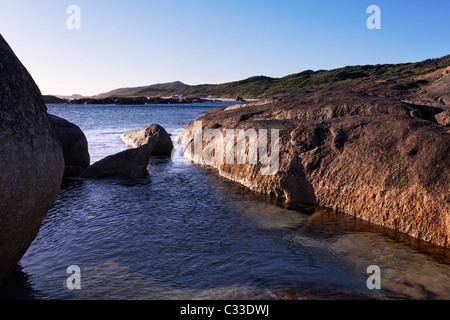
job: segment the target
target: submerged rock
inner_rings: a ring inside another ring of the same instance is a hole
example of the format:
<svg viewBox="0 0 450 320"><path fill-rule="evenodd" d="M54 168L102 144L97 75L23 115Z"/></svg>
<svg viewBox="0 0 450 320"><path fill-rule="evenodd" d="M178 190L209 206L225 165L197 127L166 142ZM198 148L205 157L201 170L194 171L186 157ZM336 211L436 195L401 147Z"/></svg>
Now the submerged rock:
<svg viewBox="0 0 450 320"><path fill-rule="evenodd" d="M145 177L149 174L147 168L153 147L149 143L138 148L125 150L121 152L107 157L93 164L81 173L80 178L93 179L115 178L126 179L137 179Z"/></svg>
<svg viewBox="0 0 450 320"><path fill-rule="evenodd" d="M170 135L166 131L163 127L157 124L152 124L140 130L132 131L127 132L121 135L122 140L128 145L135 147L139 147L150 143L153 147L152 155L170 155L173 149L173 143Z"/></svg>
<svg viewBox="0 0 450 320"><path fill-rule="evenodd" d="M0 258L0 282L4 280L19 261L37 235L43 218L53 204L60 189L64 168L64 161L62 149L49 119L41 93L31 76L15 55L4 39L0 36L0 144L1 148L0 159Z"/></svg>
<svg viewBox="0 0 450 320"><path fill-rule="evenodd" d="M49 115L50 121L55 129L63 151L65 163L65 177L69 177L76 176L83 169L87 168L90 164L90 157L88 147L88 142L84 133L78 126L62 118L53 115Z"/></svg>

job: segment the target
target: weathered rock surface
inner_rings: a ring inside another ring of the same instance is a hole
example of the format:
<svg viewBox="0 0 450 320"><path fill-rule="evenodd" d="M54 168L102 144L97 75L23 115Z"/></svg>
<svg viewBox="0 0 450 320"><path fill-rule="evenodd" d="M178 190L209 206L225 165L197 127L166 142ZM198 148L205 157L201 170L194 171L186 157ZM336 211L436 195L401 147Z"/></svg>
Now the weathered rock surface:
<svg viewBox="0 0 450 320"><path fill-rule="evenodd" d="M436 118L437 123L442 124L440 125L450 126L450 108L440 113L435 115L435 120Z"/></svg>
<svg viewBox="0 0 450 320"><path fill-rule="evenodd" d="M428 98L428 100L433 101L432 104L437 102L441 105L450 105L450 66L442 70L437 71L419 78L427 81L427 83L420 91L420 95Z"/></svg>
<svg viewBox="0 0 450 320"><path fill-rule="evenodd" d="M138 148L125 150L121 152L107 157L93 164L81 173L80 178L91 179L118 178L123 179L139 179L148 175L148 171L147 168L153 147L149 143Z"/></svg>
<svg viewBox="0 0 450 320"><path fill-rule="evenodd" d="M279 171L274 175L261 175L261 164L225 164L212 164L222 176L240 183L256 191L294 202L300 202L329 207L438 245L450 247L450 131L441 124L448 108L444 100L432 98L425 88L431 88L436 81L443 81L444 77L437 75L434 80L416 79L399 82L393 81L311 92L307 91L269 97L260 101L211 110L198 120L202 122L202 133L211 128L220 130L225 138L227 129L268 129L279 129ZM176 140L193 141L194 121ZM213 142L203 141L203 151L207 149ZM194 154L193 142L188 150ZM202 164L207 165L203 158Z"/></svg>
<svg viewBox="0 0 450 320"><path fill-rule="evenodd" d="M244 104L235 105L225 108L225 111L235 110L232 117L240 116L240 121L251 119L256 120L274 119L279 120L295 119L300 120L314 120L363 115L378 115L382 114L420 116L420 110L411 104L387 97L381 97L347 89L340 89L340 90L318 91L320 92L307 91L285 94L272 97L258 101Z"/></svg>
<svg viewBox="0 0 450 320"><path fill-rule="evenodd" d="M19 261L37 235L43 218L53 204L60 189L64 168L63 153L57 137L47 115L47 111L41 94L31 76L15 55L4 39L0 36L0 166L1 170L0 181L0 283L6 277Z"/></svg>
<svg viewBox="0 0 450 320"><path fill-rule="evenodd" d="M75 175L83 169L87 168L90 164L90 157L88 147L88 142L84 133L78 126L62 118L53 115L49 115L49 118L56 132L63 151L65 163L65 177L70 177Z"/></svg>
<svg viewBox="0 0 450 320"><path fill-rule="evenodd" d="M121 135L122 140L129 146L138 147L142 146L146 144L151 144L153 147L152 155L170 155L172 151L173 147L173 143L171 137L162 126L156 124L152 124L140 130L132 131L127 132Z"/></svg>

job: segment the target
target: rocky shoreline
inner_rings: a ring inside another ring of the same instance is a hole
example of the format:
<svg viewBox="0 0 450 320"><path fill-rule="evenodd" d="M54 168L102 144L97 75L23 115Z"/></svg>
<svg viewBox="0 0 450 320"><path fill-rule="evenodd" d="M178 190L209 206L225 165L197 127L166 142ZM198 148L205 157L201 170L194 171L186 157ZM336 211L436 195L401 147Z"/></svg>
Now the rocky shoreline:
<svg viewBox="0 0 450 320"><path fill-rule="evenodd" d="M304 91L270 96L257 101L213 109L200 118L202 135L211 129L225 134L228 129L257 130L278 130L279 165L276 174L268 175L261 174L262 163L229 164L225 162L215 165L201 159L199 164L215 167L220 175L240 183L255 191L288 201L306 203L330 208L406 234L439 246L450 248L450 67L409 80L390 80L315 91ZM0 163L2 167L0 203L0 282L5 279L21 258L38 233L43 218L56 199L64 176L87 179L112 177L138 179L146 175L149 158L153 154L170 154L173 146L164 128L154 125L124 134L121 139L135 147L111 156L91 165L86 140L83 133L76 125L48 114L43 97L31 76L20 62L4 39L0 35L0 114L2 119L0 123L2 152ZM69 103L106 104L194 103L209 101L198 98L187 99L171 98L105 98L101 99L76 99ZM192 141L195 127L194 121L177 137L178 141ZM214 139L201 140L201 150L208 150ZM243 148L242 152L248 157L250 150ZM194 148L194 144L187 144L186 150ZM267 152L274 152L272 143Z"/></svg>
<svg viewBox="0 0 450 320"><path fill-rule="evenodd" d="M0 157L2 172L0 176L0 228L0 283L6 279L28 249L38 233L43 219L54 203L64 178L91 179L116 178L123 179L139 179L148 175L147 167L151 154L170 154L172 145L170 137L161 126L153 126L138 137L146 141L140 147L132 148L105 158L91 165L87 139L81 129L76 125L64 119L48 114L45 100L33 79L0 34L0 125L2 153ZM62 101L53 99L51 101L59 103Z"/></svg>
<svg viewBox="0 0 450 320"><path fill-rule="evenodd" d="M135 105L158 104L185 104L196 103L213 102L222 101L222 99L208 99L197 97L117 97L95 98L80 98L69 100L63 99L53 96L44 96L44 101L49 104L54 103L58 103L80 105L102 104L115 105ZM240 102L245 102L244 98L238 97L234 100Z"/></svg>
<svg viewBox="0 0 450 320"><path fill-rule="evenodd" d="M187 156L201 165L214 167L221 176L240 183L255 191L288 201L306 203L330 208L409 235L440 246L449 247L450 223L450 132L448 118L449 106L450 67L416 79L379 82L318 91L307 91L271 96L260 101L211 110L198 120L202 125L202 134L211 129L226 133L227 129L258 130L279 129L279 171L274 175L264 175L260 173L261 164L228 164L225 160L217 164L204 161L192 158L194 146L190 143ZM195 125L193 121L177 138L178 142L194 140ZM202 151L211 151L214 139L202 141Z"/></svg>

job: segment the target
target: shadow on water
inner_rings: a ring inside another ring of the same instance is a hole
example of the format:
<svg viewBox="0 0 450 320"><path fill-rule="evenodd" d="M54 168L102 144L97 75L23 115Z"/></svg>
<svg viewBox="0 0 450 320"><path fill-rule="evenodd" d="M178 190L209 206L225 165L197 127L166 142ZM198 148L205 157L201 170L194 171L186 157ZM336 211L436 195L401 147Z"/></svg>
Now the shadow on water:
<svg viewBox="0 0 450 320"><path fill-rule="evenodd" d="M17 266L11 273L9 277L4 281L0 287L0 300L32 300L36 297L36 292L33 288L28 275L23 271L21 266Z"/></svg>
<svg viewBox="0 0 450 320"><path fill-rule="evenodd" d="M290 226L289 229L304 232L325 239L331 239L337 236L358 233L367 233L380 236L405 246L417 252L425 255L433 259L439 263L450 264L450 251L444 247L438 246L417 238L412 237L404 233L368 222L364 220L329 208L317 206L299 202L294 202L276 198L268 195L250 191L245 187L238 183L227 179L220 176L215 169L207 168L202 168L204 171L227 184L234 194L237 194L252 201L257 201L260 203L266 203L290 211L309 215L309 219L301 221L300 223Z"/></svg>
<svg viewBox="0 0 450 320"><path fill-rule="evenodd" d="M123 179L109 178L97 179L97 182L101 182L107 184L119 186L128 187L145 186L152 183L152 178L149 176L138 179ZM63 181L62 186L62 190L67 190L71 188L75 188L80 187L89 180L80 179L76 178L70 178Z"/></svg>

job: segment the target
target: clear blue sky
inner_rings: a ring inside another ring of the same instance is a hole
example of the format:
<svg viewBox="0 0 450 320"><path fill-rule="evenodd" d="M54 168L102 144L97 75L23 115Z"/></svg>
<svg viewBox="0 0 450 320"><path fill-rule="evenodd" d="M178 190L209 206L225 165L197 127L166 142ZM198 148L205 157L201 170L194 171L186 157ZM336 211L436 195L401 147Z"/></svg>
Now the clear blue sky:
<svg viewBox="0 0 450 320"><path fill-rule="evenodd" d="M348 65L411 62L443 56L450 53L450 1L356 0L275 1L257 0L162 0L158 1L114 0L18 0L0 0L0 31L32 75L44 94L70 95L76 93L91 95L122 87L138 86L179 80L188 84L219 83L243 79L255 75L279 77L309 69L330 69ZM381 8L381 30L370 30L366 27L367 7L374 4ZM67 7L73 4L81 8L81 30L70 30L66 27Z"/></svg>

